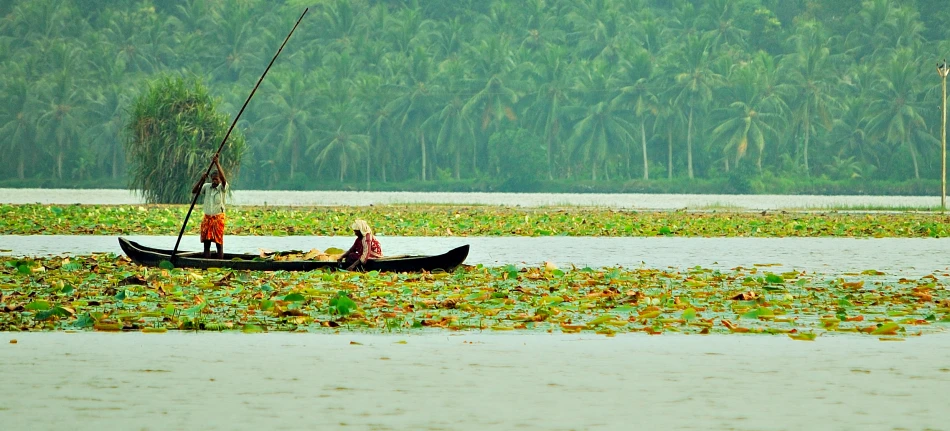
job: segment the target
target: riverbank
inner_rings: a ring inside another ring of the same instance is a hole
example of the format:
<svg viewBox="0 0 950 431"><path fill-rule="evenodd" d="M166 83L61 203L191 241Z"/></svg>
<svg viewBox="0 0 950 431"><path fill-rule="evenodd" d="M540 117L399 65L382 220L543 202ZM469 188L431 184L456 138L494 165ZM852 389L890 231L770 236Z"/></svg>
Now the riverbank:
<svg viewBox="0 0 950 431"><path fill-rule="evenodd" d="M527 335L460 333L442 335L190 334L0 333L0 379L5 382L0 395L0 421L7 429L53 430L66 424L78 430L125 429L150 430L183 429L227 430L260 429L579 430L668 429L697 430L777 430L828 429L843 430L946 429L944 392L950 383L950 333L893 342L847 336L822 338L814 342L799 342L783 337L620 334L616 337L548 334Z"/></svg>
<svg viewBox="0 0 950 431"><path fill-rule="evenodd" d="M330 191L244 190L236 187L229 200L230 205L243 206L361 206L415 204L464 205L496 205L516 207L562 207L567 206L651 210L704 210L727 209L740 211L785 210L929 210L940 208L939 192L931 196L913 195L892 196L880 195L847 195L717 194L569 193L402 192ZM26 189L0 188L0 203L14 204L107 205L140 205L146 203L138 193L123 189Z"/></svg>
<svg viewBox="0 0 950 431"><path fill-rule="evenodd" d="M497 193L502 192L560 194L616 193L621 194L719 194L736 195L740 194L811 195L871 195L904 196L926 195L939 196L941 185L940 179L911 179L899 181L886 181L857 178L833 180L825 177L809 178L751 174L747 175L732 175L725 178L664 178L620 180L592 180L581 178L554 180L534 180L520 181L491 177L458 180L446 177L427 181L373 182L367 183L365 179L345 182L333 181L314 181L301 176L295 180L266 185L238 178L233 181L234 189L259 189L271 191L292 190L303 191L387 192L434 193ZM124 178L100 178L87 180L40 178L0 180L0 188L23 189L31 188L44 189L127 189L128 181Z"/></svg>

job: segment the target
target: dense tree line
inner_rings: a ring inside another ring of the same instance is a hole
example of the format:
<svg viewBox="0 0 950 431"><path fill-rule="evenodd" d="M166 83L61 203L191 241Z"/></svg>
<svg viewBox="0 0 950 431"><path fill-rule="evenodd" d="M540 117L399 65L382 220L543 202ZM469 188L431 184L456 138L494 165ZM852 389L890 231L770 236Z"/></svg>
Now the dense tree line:
<svg viewBox="0 0 950 431"><path fill-rule="evenodd" d="M936 1L696 0L457 0L446 2L399 0L232 0L0 0L0 178L50 178L60 181L123 179L128 173L122 143L131 100L162 72L200 77L234 116L293 22L307 5L312 8L241 119L249 147L239 172L242 187L304 187L310 183L430 181L487 178L603 181L725 177L738 170L776 177L897 180L940 177L940 81L933 65L947 54L950 12Z"/></svg>

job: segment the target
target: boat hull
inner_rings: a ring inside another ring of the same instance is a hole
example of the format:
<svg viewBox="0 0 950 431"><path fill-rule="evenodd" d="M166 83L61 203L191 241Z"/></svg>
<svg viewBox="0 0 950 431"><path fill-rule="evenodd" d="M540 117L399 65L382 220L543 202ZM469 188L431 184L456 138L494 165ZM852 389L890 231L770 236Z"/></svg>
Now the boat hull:
<svg viewBox="0 0 950 431"><path fill-rule="evenodd" d="M178 268L193 268L197 269L224 268L239 270L268 271L308 271L325 269L330 270L337 270L339 263L335 261L281 260L262 259L259 255L226 253L224 259L202 258L200 252L178 251L172 264ZM403 256L377 259L368 261L361 269L365 271L396 272L451 271L463 263L469 253L469 245L463 245L440 255L420 256ZM170 261L172 250L159 249L145 246L133 241L120 237L119 242L124 253L135 263L146 266L160 266L163 261Z"/></svg>

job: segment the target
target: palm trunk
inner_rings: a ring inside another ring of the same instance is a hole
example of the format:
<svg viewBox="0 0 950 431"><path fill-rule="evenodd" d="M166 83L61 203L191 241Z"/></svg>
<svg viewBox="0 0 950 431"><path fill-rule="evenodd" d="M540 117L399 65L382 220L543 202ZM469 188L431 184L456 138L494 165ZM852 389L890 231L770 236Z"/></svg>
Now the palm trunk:
<svg viewBox="0 0 950 431"><path fill-rule="evenodd" d="M673 138L672 127L668 127L668 179L672 180L673 176Z"/></svg>
<svg viewBox="0 0 950 431"><path fill-rule="evenodd" d="M296 139L292 140L290 171L289 174L291 179L294 177L299 155L299 151Z"/></svg>
<svg viewBox="0 0 950 431"><path fill-rule="evenodd" d="M113 145L113 149L112 172L112 179L116 179L118 175L118 165L119 161L118 154L118 147L117 145Z"/></svg>
<svg viewBox="0 0 950 431"><path fill-rule="evenodd" d="M554 132L549 131L547 138L547 144L548 166L548 172L549 180L554 180L553 171L553 155L554 157L553 150L553 146Z"/></svg>
<svg viewBox="0 0 950 431"><path fill-rule="evenodd" d="M17 169L17 174L19 179L25 179L25 149L21 146L19 150L19 153Z"/></svg>
<svg viewBox="0 0 950 431"><path fill-rule="evenodd" d="M366 158L366 179L367 191L369 191L371 186L371 180L370 176L371 172L371 160L370 153L371 152L367 151Z"/></svg>
<svg viewBox="0 0 950 431"><path fill-rule="evenodd" d="M460 165L461 153L460 149L457 149L455 153L455 176L456 180L460 180Z"/></svg>
<svg viewBox="0 0 950 431"><path fill-rule="evenodd" d="M472 172L473 176L476 174L477 170L476 171L477 159L477 151L478 139L479 138L475 137L472 140L473 144L472 165Z"/></svg>
<svg viewBox="0 0 950 431"><path fill-rule="evenodd" d="M647 148L647 144L645 136L645 120L641 119L641 136L643 159L643 169L644 167L643 176L643 180L649 180L649 170Z"/></svg>
<svg viewBox="0 0 950 431"><path fill-rule="evenodd" d="M420 133L421 153L422 158L421 162L421 174L422 181L426 181L426 177L427 159L424 132Z"/></svg>
<svg viewBox="0 0 950 431"><path fill-rule="evenodd" d="M730 172L730 166L729 159L728 155L723 159L724 161L724 168L726 173ZM738 160L737 158L737 162L738 164Z"/></svg>
<svg viewBox="0 0 950 431"><path fill-rule="evenodd" d="M913 145L909 145L909 149L911 154L914 168L915 175L915 179L920 179L918 162L916 152L914 149Z"/></svg>
<svg viewBox="0 0 950 431"><path fill-rule="evenodd" d="M804 147L803 151L804 161L804 165L806 172L806 176L810 176L810 172L808 158L808 151L810 136L810 121L807 106L805 110L804 127Z"/></svg>
<svg viewBox="0 0 950 431"><path fill-rule="evenodd" d="M59 179L63 179L63 159L64 155L62 150L60 150L57 154L56 160L56 164L57 178Z"/></svg>
<svg viewBox="0 0 950 431"><path fill-rule="evenodd" d="M692 150L692 138L693 116L693 108L691 104L689 111L688 119L687 140L687 151L688 173L688 178L692 179L694 178Z"/></svg>
<svg viewBox="0 0 950 431"><path fill-rule="evenodd" d="M342 183L344 180L346 171L346 167L347 163L346 162L347 158L341 158L340 175L340 182Z"/></svg>

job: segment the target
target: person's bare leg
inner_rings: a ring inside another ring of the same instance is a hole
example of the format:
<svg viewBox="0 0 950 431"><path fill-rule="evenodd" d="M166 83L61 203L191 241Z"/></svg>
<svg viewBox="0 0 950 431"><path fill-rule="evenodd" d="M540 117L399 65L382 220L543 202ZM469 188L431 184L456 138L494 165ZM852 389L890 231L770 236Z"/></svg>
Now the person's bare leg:
<svg viewBox="0 0 950 431"><path fill-rule="evenodd" d="M215 243L216 244L217 252L217 258L223 260L224 257L223 244Z"/></svg>
<svg viewBox="0 0 950 431"><path fill-rule="evenodd" d="M209 258L210 256L210 247L211 241L204 241L203 246L204 244L203 257L205 258Z"/></svg>

